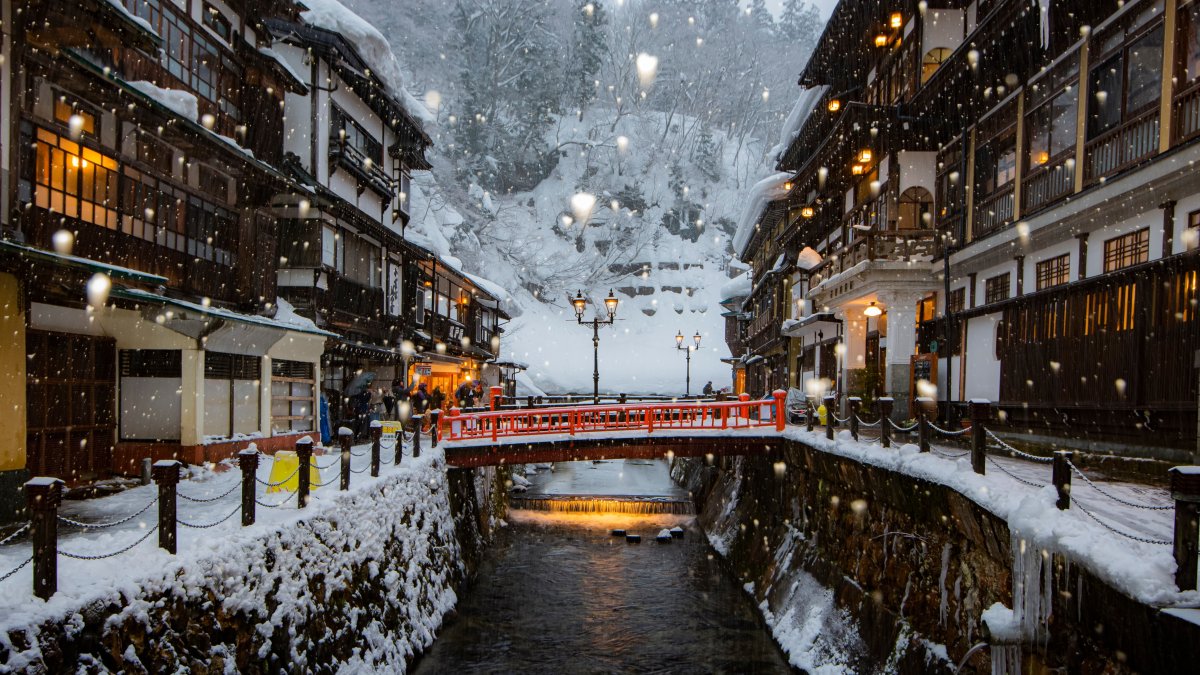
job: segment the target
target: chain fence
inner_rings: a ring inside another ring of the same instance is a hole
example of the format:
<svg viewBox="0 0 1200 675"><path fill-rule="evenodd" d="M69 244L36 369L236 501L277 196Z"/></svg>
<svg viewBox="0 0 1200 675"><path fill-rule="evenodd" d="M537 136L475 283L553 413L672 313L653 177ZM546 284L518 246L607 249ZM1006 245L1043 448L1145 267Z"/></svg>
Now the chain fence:
<svg viewBox="0 0 1200 675"><path fill-rule="evenodd" d="M25 531L30 528L30 524L26 523L0 541L0 546L4 545L15 539Z"/></svg>
<svg viewBox="0 0 1200 675"><path fill-rule="evenodd" d="M1106 523L1092 513L1081 504L1078 499L1074 499L1072 504L1094 521L1106 529L1118 535L1131 540L1153 545L1159 545L1172 546L1173 542L1134 535L1117 529Z"/></svg>
<svg viewBox="0 0 1200 675"><path fill-rule="evenodd" d="M111 528L128 522L142 514L159 501L156 495L154 499L143 507L137 512L118 520L105 523L88 523L74 520L61 516L56 516L59 521L74 526L91 530Z"/></svg>
<svg viewBox="0 0 1200 675"><path fill-rule="evenodd" d="M195 524L184 521L181 519L177 519L177 523L181 526L193 529L208 529L224 523L234 515L241 511L241 505L239 504L235 509L225 516L214 522L206 524Z"/></svg>
<svg viewBox="0 0 1200 675"><path fill-rule="evenodd" d="M129 545L112 553L102 554L75 554L62 550L58 550L59 555L69 558L81 560L100 560L115 557L129 551L143 542L147 539L159 528L156 523L141 537Z"/></svg>
<svg viewBox="0 0 1200 675"><path fill-rule="evenodd" d="M1027 460L1043 463L1053 463L1053 457L1044 457L1030 454L1022 451L1005 442L990 430L986 430L987 435L1004 449L1011 453Z"/></svg>
<svg viewBox="0 0 1200 675"><path fill-rule="evenodd" d="M226 492L218 496L210 498L199 498L189 496L181 492L177 492L177 496L185 500L198 503L210 503L218 501L225 498L236 490L241 487L240 482L237 482Z"/></svg>
<svg viewBox="0 0 1200 675"><path fill-rule="evenodd" d="M1163 511L1175 509L1173 505L1161 506L1142 504L1129 501L1112 494L1102 488L1091 480L1078 468L1069 460L1067 460L1068 466L1091 487L1104 496L1123 505L1139 509Z"/></svg>
<svg viewBox="0 0 1200 675"><path fill-rule="evenodd" d="M0 584L14 575L26 566L34 559L30 556L17 566L0 577Z"/></svg>

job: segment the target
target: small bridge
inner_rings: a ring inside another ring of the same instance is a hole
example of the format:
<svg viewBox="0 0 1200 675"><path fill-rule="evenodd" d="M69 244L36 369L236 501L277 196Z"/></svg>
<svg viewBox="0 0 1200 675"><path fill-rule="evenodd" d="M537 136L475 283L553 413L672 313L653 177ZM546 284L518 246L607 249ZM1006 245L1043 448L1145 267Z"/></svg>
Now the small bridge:
<svg viewBox="0 0 1200 675"><path fill-rule="evenodd" d="M771 400L751 401L744 393L738 401L708 402L685 401L624 404L583 405L465 413L453 408L440 421L447 464L458 467L612 459L645 459L668 457L765 454L785 427L785 391L775 391Z"/></svg>

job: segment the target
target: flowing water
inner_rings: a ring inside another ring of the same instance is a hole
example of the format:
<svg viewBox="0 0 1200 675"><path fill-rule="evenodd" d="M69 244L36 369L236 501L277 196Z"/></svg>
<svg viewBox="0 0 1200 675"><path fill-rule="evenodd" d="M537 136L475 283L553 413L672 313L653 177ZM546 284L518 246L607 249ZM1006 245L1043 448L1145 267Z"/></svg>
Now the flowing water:
<svg viewBox="0 0 1200 675"><path fill-rule="evenodd" d="M789 673L788 664L763 625L752 600L721 565L691 516L666 513L580 513L548 505L546 510L511 509L508 527L499 532L475 579L430 651L417 664L416 673L526 673ZM549 505L589 503L598 508L629 503L630 484L635 484L655 499L674 504L680 496L660 463L638 465L613 462L611 466L559 465L553 476L534 476L529 496ZM659 544L654 539L661 530L678 526L685 530L683 537ZM614 528L642 535L640 545L610 534ZM576 492L582 483L608 498L589 500ZM603 489L600 473L607 473L619 483Z"/></svg>

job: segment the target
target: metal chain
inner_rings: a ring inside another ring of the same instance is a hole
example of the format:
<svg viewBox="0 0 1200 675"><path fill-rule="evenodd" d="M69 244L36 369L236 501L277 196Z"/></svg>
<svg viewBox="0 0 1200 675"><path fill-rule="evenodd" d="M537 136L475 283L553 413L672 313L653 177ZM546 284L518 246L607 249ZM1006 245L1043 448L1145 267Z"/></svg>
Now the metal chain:
<svg viewBox="0 0 1200 675"><path fill-rule="evenodd" d="M841 424L845 424L849 422L850 417L842 418L837 417L836 415L830 412L829 414L837 423Z"/></svg>
<svg viewBox="0 0 1200 675"><path fill-rule="evenodd" d="M0 546L4 545L13 540L21 534L26 530L30 528L30 523L25 524L0 541Z"/></svg>
<svg viewBox="0 0 1200 675"><path fill-rule="evenodd" d="M124 518L114 521L106 523L98 523L94 524L77 521L61 516L56 516L59 521L75 526L87 529L103 529L123 524L137 517L142 514L158 501L157 495L153 500L137 512Z"/></svg>
<svg viewBox="0 0 1200 675"><path fill-rule="evenodd" d="M392 443L384 443L381 439L380 446L380 450L390 450L396 447L396 439L393 438Z"/></svg>
<svg viewBox="0 0 1200 675"><path fill-rule="evenodd" d="M340 458L336 458L335 460L329 463L324 465L314 464L315 468L319 471L323 471L340 463Z"/></svg>
<svg viewBox="0 0 1200 675"><path fill-rule="evenodd" d="M254 502L260 506L268 508L277 508L283 506L295 496L299 493L297 492L291 492L287 497L278 503L274 504L267 503L260 500L256 498Z"/></svg>
<svg viewBox="0 0 1200 675"><path fill-rule="evenodd" d="M989 456L985 458L995 467L1015 480L1028 486L1040 489L1046 486L1045 485L1036 483L1020 477L1005 468L994 459Z"/></svg>
<svg viewBox="0 0 1200 675"><path fill-rule="evenodd" d="M904 427L893 423L893 430L902 433L906 433L911 432L917 429L920 423L915 423L908 427Z"/></svg>
<svg viewBox="0 0 1200 675"><path fill-rule="evenodd" d="M365 456L369 453L367 451L357 452L357 453L352 450L351 450L349 454L353 457L360 457Z"/></svg>
<svg viewBox="0 0 1200 675"><path fill-rule="evenodd" d="M872 422L866 422L860 417L858 417L859 424L863 427L878 427L881 423L881 419L877 419L876 421Z"/></svg>
<svg viewBox="0 0 1200 675"><path fill-rule="evenodd" d="M336 475L330 480L325 482L321 482L313 483L311 487L323 487L332 484L340 479L340 475Z"/></svg>
<svg viewBox="0 0 1200 675"><path fill-rule="evenodd" d="M997 436L990 430L986 430L987 435L995 441L1004 449L1027 460L1044 463L1053 463L1053 457L1043 457L1031 454L1021 451L1005 442Z"/></svg>
<svg viewBox="0 0 1200 675"><path fill-rule="evenodd" d="M1092 481L1078 468L1069 460L1066 460L1069 467L1090 486L1106 497L1121 504L1135 508L1150 510L1173 510L1175 506L1155 506L1142 504L1131 502L1116 496L1099 487L1097 484Z"/></svg>
<svg viewBox="0 0 1200 675"><path fill-rule="evenodd" d="M930 447L934 454L949 459L958 459L966 456L970 454L970 452L954 453L947 452L932 446Z"/></svg>
<svg viewBox="0 0 1200 675"><path fill-rule="evenodd" d="M954 437L960 436L965 434L971 429L963 429L954 431L943 429L930 422L927 425L932 429L944 435Z"/></svg>
<svg viewBox="0 0 1200 675"><path fill-rule="evenodd" d="M221 495L211 498L199 498L191 497L182 493L177 492L177 496L178 496L188 501L200 503L210 503L218 501L226 497L231 494L241 486L241 482L237 482L227 491Z"/></svg>
<svg viewBox="0 0 1200 675"><path fill-rule="evenodd" d="M6 580L15 574L22 569L32 561L33 557L31 556L21 563L19 565L2 576L0 576L0 584Z"/></svg>
<svg viewBox="0 0 1200 675"><path fill-rule="evenodd" d="M223 523L236 514L240 512L241 508L240 503L236 508L227 515L220 519L212 523L206 524L194 524L186 522L182 520L177 520L178 524L184 527L195 529L208 529Z"/></svg>
<svg viewBox="0 0 1200 675"><path fill-rule="evenodd" d="M255 478L256 481L261 484L268 487L277 487L282 485L298 474L299 470L299 465L296 470L291 474L278 482L272 482L264 481L256 477Z"/></svg>
<svg viewBox="0 0 1200 675"><path fill-rule="evenodd" d="M145 541L152 533L158 529L158 525L156 523L140 538L128 546L112 553L97 555L91 555L73 554L59 549L58 554L65 557L81 560L97 560L115 557L128 551Z"/></svg>
<svg viewBox="0 0 1200 675"><path fill-rule="evenodd" d="M356 470L352 468L350 470L351 473L358 474L364 473L369 470L370 466L369 465L365 467L364 467L360 470Z"/></svg>
<svg viewBox="0 0 1200 675"><path fill-rule="evenodd" d="M1154 545L1163 545L1170 546L1174 542L1141 537L1124 532L1113 527L1102 521L1088 510L1076 499L1071 503L1087 515L1093 520L1108 530L1123 537L1143 543Z"/></svg>

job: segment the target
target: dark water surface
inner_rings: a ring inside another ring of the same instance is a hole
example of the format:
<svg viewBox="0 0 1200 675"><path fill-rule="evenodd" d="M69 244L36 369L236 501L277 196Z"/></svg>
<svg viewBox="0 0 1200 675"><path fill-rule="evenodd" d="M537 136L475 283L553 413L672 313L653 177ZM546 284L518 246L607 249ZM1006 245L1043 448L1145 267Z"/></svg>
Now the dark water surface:
<svg viewBox="0 0 1200 675"><path fill-rule="evenodd" d="M509 527L499 533L476 579L460 599L457 618L444 627L432 649L418 662L415 673L787 673L791 670L761 622L751 599L723 569L689 516L585 515L512 511ZM664 545L653 541L659 530L680 524L687 528L686 537ZM608 533L615 527L644 535L642 543L633 545Z"/></svg>

